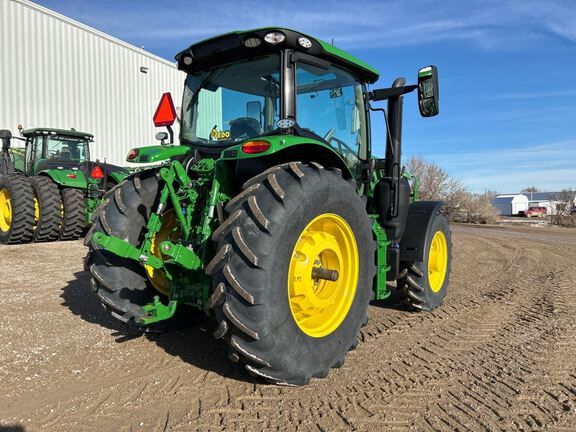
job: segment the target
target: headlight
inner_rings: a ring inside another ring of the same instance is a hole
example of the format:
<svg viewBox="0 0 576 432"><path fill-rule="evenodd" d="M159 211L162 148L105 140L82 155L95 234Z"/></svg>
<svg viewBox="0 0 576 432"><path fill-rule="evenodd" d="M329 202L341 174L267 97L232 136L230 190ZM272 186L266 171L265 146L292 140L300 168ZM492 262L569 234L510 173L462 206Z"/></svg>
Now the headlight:
<svg viewBox="0 0 576 432"><path fill-rule="evenodd" d="M275 45L282 42L286 39L286 37L283 33L279 32L271 32L267 34L266 35L264 39L267 43L269 43Z"/></svg>
<svg viewBox="0 0 576 432"><path fill-rule="evenodd" d="M187 55L186 55L182 57L182 61L184 64L188 66L192 64L193 60L191 56Z"/></svg>
<svg viewBox="0 0 576 432"><path fill-rule="evenodd" d="M300 37L298 40L299 45L307 49L311 47L312 46L312 42L307 38L303 37Z"/></svg>
<svg viewBox="0 0 576 432"><path fill-rule="evenodd" d="M244 41L244 45L249 48L253 48L257 47L261 44L261 40L259 38L253 37L252 38L248 38Z"/></svg>

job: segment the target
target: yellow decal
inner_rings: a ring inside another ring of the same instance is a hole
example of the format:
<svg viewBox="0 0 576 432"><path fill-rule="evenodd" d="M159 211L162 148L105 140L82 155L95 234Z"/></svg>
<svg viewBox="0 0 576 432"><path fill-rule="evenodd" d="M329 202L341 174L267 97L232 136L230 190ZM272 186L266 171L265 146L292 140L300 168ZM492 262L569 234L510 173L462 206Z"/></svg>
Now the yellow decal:
<svg viewBox="0 0 576 432"><path fill-rule="evenodd" d="M218 131L216 126L211 130L210 137L211 139L216 140L225 140L230 139L231 135L231 131Z"/></svg>

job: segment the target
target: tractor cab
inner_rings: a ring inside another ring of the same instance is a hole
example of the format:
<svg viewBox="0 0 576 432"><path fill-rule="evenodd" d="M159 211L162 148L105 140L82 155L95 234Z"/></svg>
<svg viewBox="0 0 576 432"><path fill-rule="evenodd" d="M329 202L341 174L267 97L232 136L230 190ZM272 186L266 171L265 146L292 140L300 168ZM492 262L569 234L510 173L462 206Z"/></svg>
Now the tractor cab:
<svg viewBox="0 0 576 432"><path fill-rule="evenodd" d="M369 153L367 84L379 78L376 70L357 59L324 42L291 30L266 28L251 31L231 33L195 44L177 55L178 67L188 73L185 83L181 117L181 142L208 154L219 155L225 148L252 141L258 143L238 148L240 153L251 155L281 151L292 146L285 140L283 149L276 145L278 137L289 136L298 138L298 143L322 144L325 159L331 159L346 167L352 175L359 173L360 164L367 159ZM304 148L294 149L297 153L307 153Z"/></svg>
<svg viewBox="0 0 576 432"><path fill-rule="evenodd" d="M60 167L68 169L77 168L86 162L90 160L90 155L89 144L94 140L91 134L70 130L48 129L35 128L22 131L22 135L26 138L26 144L24 164L22 171L30 175L49 169L57 169Z"/></svg>

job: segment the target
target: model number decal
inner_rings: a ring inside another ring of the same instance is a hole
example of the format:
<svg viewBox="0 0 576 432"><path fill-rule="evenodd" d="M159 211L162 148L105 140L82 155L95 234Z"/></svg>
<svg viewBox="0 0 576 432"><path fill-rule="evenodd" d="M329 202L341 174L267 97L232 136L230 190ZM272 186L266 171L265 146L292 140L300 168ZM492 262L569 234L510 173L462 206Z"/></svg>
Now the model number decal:
<svg viewBox="0 0 576 432"><path fill-rule="evenodd" d="M218 131L216 127L216 125L212 130L210 134L210 138L214 140L225 140L230 139L231 135L231 131Z"/></svg>

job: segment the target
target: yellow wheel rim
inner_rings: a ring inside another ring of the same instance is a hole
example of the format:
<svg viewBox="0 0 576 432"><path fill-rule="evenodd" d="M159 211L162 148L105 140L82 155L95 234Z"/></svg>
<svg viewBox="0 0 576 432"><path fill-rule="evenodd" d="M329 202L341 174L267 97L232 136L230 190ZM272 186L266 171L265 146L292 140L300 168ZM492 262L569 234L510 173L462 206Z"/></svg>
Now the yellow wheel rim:
<svg viewBox="0 0 576 432"><path fill-rule="evenodd" d="M9 191L5 188L0 189L0 230L4 232L8 232L11 226L12 220L12 210L11 197Z"/></svg>
<svg viewBox="0 0 576 432"><path fill-rule="evenodd" d="M295 245L290 262L288 276L288 299L292 315L299 328L307 335L313 337L324 337L336 330L346 317L355 297L359 274L359 253L354 233L346 221L336 214L326 213L316 217L304 228ZM338 277L336 281L317 278L312 278L313 268L338 271Z"/></svg>
<svg viewBox="0 0 576 432"><path fill-rule="evenodd" d="M446 274L448 262L448 250L446 238L443 232L437 231L434 236L431 243L430 248L428 262L428 279L431 290L435 293L440 291L444 282Z"/></svg>
<svg viewBox="0 0 576 432"><path fill-rule="evenodd" d="M151 253L155 256L161 259L166 259L166 257L160 250L160 244L166 240L175 241L180 237L181 233L179 228L178 220L172 209L165 213L162 219L162 224L160 230L153 236L151 244ZM165 295L169 295L169 283L164 271L159 270L145 264L145 268L148 277L151 283L156 290Z"/></svg>
<svg viewBox="0 0 576 432"><path fill-rule="evenodd" d="M34 228L35 230L37 226L40 219L40 210L38 198L35 192L34 194L34 200L35 218L35 224Z"/></svg>

